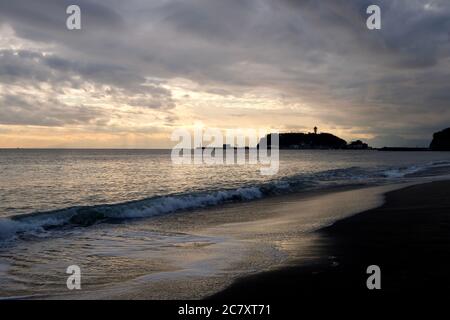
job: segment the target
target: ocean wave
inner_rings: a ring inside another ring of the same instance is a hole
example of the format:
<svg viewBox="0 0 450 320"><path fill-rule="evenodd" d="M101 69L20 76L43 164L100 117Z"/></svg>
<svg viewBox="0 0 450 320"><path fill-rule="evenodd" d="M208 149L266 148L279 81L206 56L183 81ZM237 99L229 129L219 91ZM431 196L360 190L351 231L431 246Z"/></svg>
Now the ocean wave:
<svg viewBox="0 0 450 320"><path fill-rule="evenodd" d="M329 170L316 173L295 175L268 182L250 186L244 186L234 189L228 189L205 192L174 194L149 198L141 200L116 204L110 204L91 206L81 206L45 212L39 212L5 218L0 218L0 240L11 239L32 233L48 232L55 228L68 227L87 227L102 222L123 219L143 218L161 215L180 211L211 207L229 202L248 201L276 195L305 190L309 190L331 186L359 183L370 183L375 181L394 180L405 177L406 175L437 166L450 166L450 161L440 161L424 165L392 168L369 168L353 167Z"/></svg>
<svg viewBox="0 0 450 320"><path fill-rule="evenodd" d="M8 239L26 232L47 231L59 227L71 225L73 226L86 227L104 221L116 219L145 218L179 211L208 207L228 202L245 201L261 198L264 196L263 191L257 187L245 187L232 190L222 190L206 193L172 195L161 197L157 197L136 201L117 204L92 206L73 207L65 209L14 216L9 218L0 218L0 239Z"/></svg>
<svg viewBox="0 0 450 320"><path fill-rule="evenodd" d="M388 178L402 178L412 174L425 171L429 169L436 168L449 167L450 165L450 161L445 160L441 160L439 161L435 161L420 165L414 165L402 167L395 168L391 168L387 170L383 171L383 175Z"/></svg>
<svg viewBox="0 0 450 320"><path fill-rule="evenodd" d="M410 166L412 167L396 168L390 169L383 172L384 175L388 178L401 178L406 176L406 175L415 173L425 169L424 167Z"/></svg>

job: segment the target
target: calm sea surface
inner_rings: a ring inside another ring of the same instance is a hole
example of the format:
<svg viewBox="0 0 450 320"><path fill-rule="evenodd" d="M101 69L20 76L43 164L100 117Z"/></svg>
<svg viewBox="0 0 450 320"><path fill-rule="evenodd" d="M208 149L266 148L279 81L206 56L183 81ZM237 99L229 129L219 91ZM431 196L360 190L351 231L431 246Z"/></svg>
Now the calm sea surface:
<svg viewBox="0 0 450 320"><path fill-rule="evenodd" d="M267 194L311 188L318 188L336 184L381 182L403 177L404 175L430 166L450 161L450 153L428 152L331 151L280 151L279 174L272 176L262 176L257 165L175 165L171 162L170 151L166 150L0 150L0 217L61 209L77 206L85 206L115 204L164 196L172 196L179 197L212 194L219 191L231 192L240 188L259 188L262 193Z"/></svg>

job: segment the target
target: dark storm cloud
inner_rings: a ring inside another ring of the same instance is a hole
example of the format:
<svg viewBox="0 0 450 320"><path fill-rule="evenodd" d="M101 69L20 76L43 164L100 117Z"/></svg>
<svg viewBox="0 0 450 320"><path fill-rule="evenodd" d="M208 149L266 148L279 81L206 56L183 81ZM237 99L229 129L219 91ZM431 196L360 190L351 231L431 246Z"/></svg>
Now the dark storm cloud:
<svg viewBox="0 0 450 320"><path fill-rule="evenodd" d="M400 137L424 134L421 128L432 129L450 122L448 84L450 76L450 3L446 0L322 0L231 0L111 1L8 1L0 0L0 20L13 28L20 38L52 44L52 55L45 57L33 57L37 52L20 52L21 63L12 63L13 57L0 57L0 81L26 81L32 79L55 82L64 79L74 85L79 81L89 81L99 84L108 84L123 95L129 92L136 95L127 102L137 105L147 104L151 108L163 108L172 104L169 92L159 84L141 86L147 77L165 79L177 77L188 78L200 84L206 92L221 92L225 95L238 95L250 88L268 87L280 90L287 96L315 106L314 115L334 126L358 126L375 135L387 137L385 130L391 130ZM82 10L82 31L72 32L65 29L65 6L78 3ZM366 28L366 7L377 3L382 9L382 30L372 32ZM151 101L140 95L147 90L153 95ZM76 82L73 73L80 76Z"/></svg>

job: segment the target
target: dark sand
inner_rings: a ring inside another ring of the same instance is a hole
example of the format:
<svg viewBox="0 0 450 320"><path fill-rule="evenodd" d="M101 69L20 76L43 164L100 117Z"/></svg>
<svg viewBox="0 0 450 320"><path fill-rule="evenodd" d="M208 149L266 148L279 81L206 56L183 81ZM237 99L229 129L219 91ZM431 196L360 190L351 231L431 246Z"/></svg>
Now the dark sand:
<svg viewBox="0 0 450 320"><path fill-rule="evenodd" d="M315 264L305 265L299 264L295 266L261 273L239 279L223 291L214 295L209 299L221 299L239 301L267 301L288 300L300 297L310 297L341 299L381 296L395 298L401 295L419 295L424 296L439 293L449 297L450 281L450 181L439 181L405 188L387 193L385 204L378 208L361 213L339 221L333 225L318 231L324 240L320 242L318 250L323 253L323 259ZM381 268L381 290L368 290L366 285L367 275L366 270L368 266L375 264Z"/></svg>

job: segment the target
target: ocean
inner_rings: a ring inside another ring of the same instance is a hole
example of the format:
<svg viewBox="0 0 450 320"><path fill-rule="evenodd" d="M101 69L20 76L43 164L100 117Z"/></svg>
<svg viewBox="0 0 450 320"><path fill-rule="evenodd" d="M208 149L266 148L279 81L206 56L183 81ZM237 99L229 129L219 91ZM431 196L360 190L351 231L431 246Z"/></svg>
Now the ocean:
<svg viewBox="0 0 450 320"><path fill-rule="evenodd" d="M332 190L345 187L376 187L408 182L413 176L430 169L450 166L450 152L396 152L336 150L280 150L279 172L272 176L260 175L259 165L176 165L172 163L169 150L63 150L1 149L0 154L0 297L53 297L74 294L65 288L66 267L72 264L81 265L87 272L83 278L86 284L83 297L110 297L136 286L151 283L157 298L171 298L163 280L178 281L187 277L197 277L196 294L186 288L184 297L202 296L212 280L217 281L218 274L228 279L224 271L230 269L230 264L239 264L243 255L255 254L254 247L241 243L228 234L200 231L206 220L210 224L221 219L222 207L241 203L246 212L260 212L251 204L268 198L273 203L287 195ZM270 257L251 269L266 268L284 259L284 253L271 245L257 250L262 257ZM225 253L234 250L233 256Z"/></svg>

